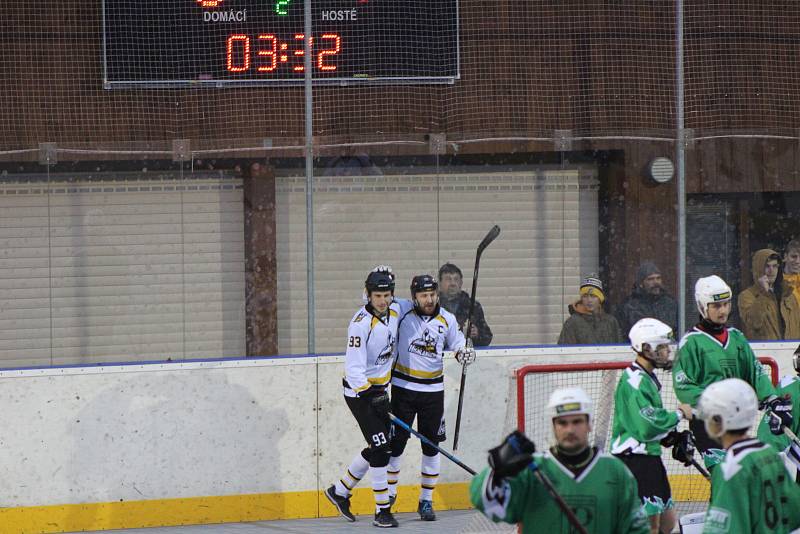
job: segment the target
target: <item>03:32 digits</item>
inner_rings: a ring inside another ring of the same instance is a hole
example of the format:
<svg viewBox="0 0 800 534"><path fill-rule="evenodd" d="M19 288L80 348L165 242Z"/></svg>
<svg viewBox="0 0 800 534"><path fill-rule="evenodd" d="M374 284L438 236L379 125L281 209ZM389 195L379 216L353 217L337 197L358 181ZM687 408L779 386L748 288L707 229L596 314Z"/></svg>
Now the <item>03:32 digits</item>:
<svg viewBox="0 0 800 534"><path fill-rule="evenodd" d="M226 42L226 67L228 72L235 73L244 73L255 67L256 72L263 73L269 73L274 72L284 65L291 68L292 72L301 73L305 70L303 62L304 56L304 34L295 34L292 39L294 47L274 34L259 34L254 37L244 34L230 34ZM335 72L338 68L332 61L341 50L341 37L334 33L325 33L317 38L311 37L310 42L310 48L312 52L312 63L320 72ZM314 51L315 44L325 48Z"/></svg>

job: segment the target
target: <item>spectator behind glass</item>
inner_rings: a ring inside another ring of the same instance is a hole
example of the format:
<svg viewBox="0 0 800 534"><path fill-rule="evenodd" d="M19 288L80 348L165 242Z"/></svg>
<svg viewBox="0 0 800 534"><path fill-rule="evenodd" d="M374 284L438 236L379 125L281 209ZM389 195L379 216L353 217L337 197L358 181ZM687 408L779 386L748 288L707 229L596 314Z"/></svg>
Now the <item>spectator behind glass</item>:
<svg viewBox="0 0 800 534"><path fill-rule="evenodd" d="M570 316L565 322L558 340L558 345L589 344L612 344L624 342L617 319L603 310L603 303L605 299L602 282L594 275L590 275L583 280L579 290L580 299L568 307Z"/></svg>
<svg viewBox="0 0 800 534"><path fill-rule="evenodd" d="M800 302L800 240L794 239L787 244L784 255L783 274L783 280L792 287L796 299Z"/></svg>
<svg viewBox="0 0 800 534"><path fill-rule="evenodd" d="M440 306L456 316L460 329L463 329L469 314L470 302L470 296L462 290L463 278L461 270L455 265L451 263L446 263L440 267L438 274ZM476 299L470 331L468 336L476 347L489 345L493 337L492 331L486 321L481 304Z"/></svg>
<svg viewBox="0 0 800 534"><path fill-rule="evenodd" d="M754 284L742 292L738 298L739 313L744 333L748 340L775 340L800 338L800 304L789 284L780 280L780 256L776 251L769 249L762 249L755 252L752 259L752 273Z"/></svg>
<svg viewBox="0 0 800 534"><path fill-rule="evenodd" d="M632 292L618 309L617 316L622 334L627 335L633 325L643 318L654 318L668 325L673 331L677 333L678 313L678 303L673 297L666 293L663 287L661 273L657 266L651 261L644 261L640 266L637 272L636 282Z"/></svg>

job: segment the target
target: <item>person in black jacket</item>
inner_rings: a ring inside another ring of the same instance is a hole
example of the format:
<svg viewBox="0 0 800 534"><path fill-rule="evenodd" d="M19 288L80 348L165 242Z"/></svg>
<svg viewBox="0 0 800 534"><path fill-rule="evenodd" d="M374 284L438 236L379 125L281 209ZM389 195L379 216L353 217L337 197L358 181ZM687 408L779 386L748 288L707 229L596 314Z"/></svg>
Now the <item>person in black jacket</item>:
<svg viewBox="0 0 800 534"><path fill-rule="evenodd" d="M663 286L661 273L657 266L651 261L644 261L638 268L636 282L632 292L619 308L616 314L623 336L627 336L632 326L642 318L654 318L668 325L674 332L678 332L678 303L673 297L666 293Z"/></svg>
<svg viewBox="0 0 800 534"><path fill-rule="evenodd" d="M469 315L470 297L466 292L462 290L463 278L461 270L455 265L451 263L446 263L440 267L438 274L440 306L456 316L460 329L463 329ZM491 343L493 336L492 332L486 321L482 306L476 300L470 330L468 336L476 347L487 346Z"/></svg>

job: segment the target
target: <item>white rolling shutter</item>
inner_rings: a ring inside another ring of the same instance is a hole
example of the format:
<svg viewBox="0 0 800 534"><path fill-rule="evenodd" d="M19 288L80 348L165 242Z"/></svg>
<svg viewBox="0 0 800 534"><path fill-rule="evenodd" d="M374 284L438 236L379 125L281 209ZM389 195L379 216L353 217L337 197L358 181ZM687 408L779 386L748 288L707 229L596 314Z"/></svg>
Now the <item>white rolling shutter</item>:
<svg viewBox="0 0 800 534"><path fill-rule="evenodd" d="M7 365L41 365L139 360L241 356L245 354L243 194L241 180L214 176L183 179L173 175L151 178L144 176L116 177L72 179L67 182L0 183L0 358Z"/></svg>
<svg viewBox="0 0 800 534"><path fill-rule="evenodd" d="M390 263L398 274L398 296L409 298L408 285L412 276L423 272L434 274L446 260L457 264L464 272L464 290L470 291L476 246L493 224L501 225L502 233L482 257L478 295L495 336L492 345L555 343L567 313L567 305L576 298L581 275L598 270L598 186L595 169L579 168L567 170L536 170L519 172L315 178L316 352L343 352L347 322L360 304L363 282L368 271L377 264ZM279 352L297 354L306 350L305 191L303 178L278 178L277 186Z"/></svg>

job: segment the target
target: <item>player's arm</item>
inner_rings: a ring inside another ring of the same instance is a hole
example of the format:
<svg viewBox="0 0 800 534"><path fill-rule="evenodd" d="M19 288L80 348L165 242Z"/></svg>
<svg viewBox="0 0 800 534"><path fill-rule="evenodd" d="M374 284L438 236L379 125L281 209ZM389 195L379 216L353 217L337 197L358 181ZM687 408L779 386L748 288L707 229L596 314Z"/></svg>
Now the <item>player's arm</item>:
<svg viewBox="0 0 800 534"><path fill-rule="evenodd" d="M696 344L690 339L685 339L678 351L678 355L673 366L673 385L676 396L681 403L685 403L695 407L704 388L700 379L700 375L702 371L702 367Z"/></svg>
<svg viewBox="0 0 800 534"><path fill-rule="evenodd" d="M617 524L618 528L609 530L609 532L614 532L634 534L650 534L650 529L649 522L644 512L641 501L638 497L638 484L633 476L625 467L621 465L619 470L621 481L619 491L617 492Z"/></svg>
<svg viewBox="0 0 800 534"><path fill-rule="evenodd" d="M516 431L506 438L502 444L489 451L489 462L490 466L474 477L470 485L470 497L473 505L494 522L518 523L522 520L526 508L535 504L530 501L529 493L532 489L533 475L527 467L531 462L535 446L522 434Z"/></svg>
<svg viewBox="0 0 800 534"><path fill-rule="evenodd" d="M345 357L345 378L351 389L360 394L368 389L370 385L366 375L367 359L367 342L369 330L369 317L365 317L359 322L352 322L348 328L348 332L347 347Z"/></svg>
<svg viewBox="0 0 800 534"><path fill-rule="evenodd" d="M676 427L682 418L681 412L674 410L668 410L664 408L656 408L652 398L641 387L637 389L628 384L625 390L627 399L615 407L616 410L622 410L627 429L636 440L642 443L660 439Z"/></svg>

